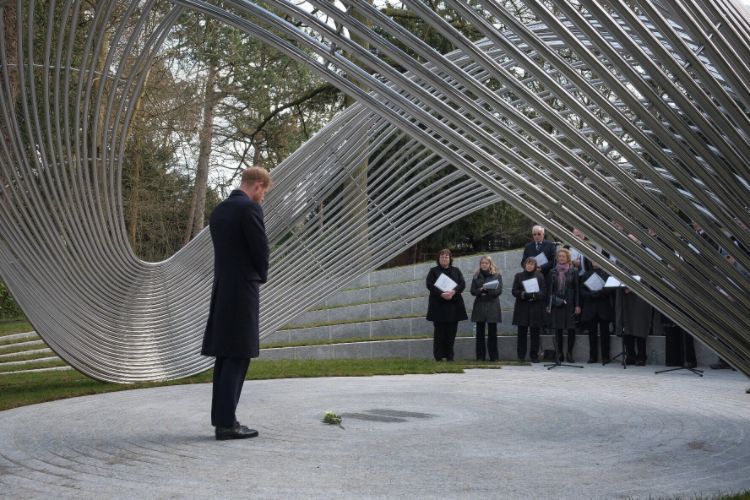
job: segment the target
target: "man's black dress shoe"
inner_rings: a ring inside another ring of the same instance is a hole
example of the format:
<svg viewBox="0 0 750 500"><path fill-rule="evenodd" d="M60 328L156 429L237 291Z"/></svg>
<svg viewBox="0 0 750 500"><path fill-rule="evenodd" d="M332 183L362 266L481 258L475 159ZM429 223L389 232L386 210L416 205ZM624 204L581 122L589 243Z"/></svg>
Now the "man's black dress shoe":
<svg viewBox="0 0 750 500"><path fill-rule="evenodd" d="M228 428L220 427L216 427L215 432L216 440L247 439L259 436L258 430L250 429L243 425L237 424L233 427Z"/></svg>

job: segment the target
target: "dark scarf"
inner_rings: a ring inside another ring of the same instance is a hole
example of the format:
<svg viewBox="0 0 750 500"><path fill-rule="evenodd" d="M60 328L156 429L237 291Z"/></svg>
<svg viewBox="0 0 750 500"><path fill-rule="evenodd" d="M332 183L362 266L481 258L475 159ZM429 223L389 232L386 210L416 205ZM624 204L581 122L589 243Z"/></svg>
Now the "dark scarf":
<svg viewBox="0 0 750 500"><path fill-rule="evenodd" d="M570 263L566 264L560 264L558 263L556 267L557 271L558 289L562 291L565 289L566 283L566 273L571 267Z"/></svg>

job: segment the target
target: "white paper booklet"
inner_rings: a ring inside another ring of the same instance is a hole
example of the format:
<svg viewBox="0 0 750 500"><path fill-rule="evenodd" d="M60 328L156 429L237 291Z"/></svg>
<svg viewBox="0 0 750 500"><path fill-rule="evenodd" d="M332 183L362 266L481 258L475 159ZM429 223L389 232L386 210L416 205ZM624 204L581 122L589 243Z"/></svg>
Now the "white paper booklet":
<svg viewBox="0 0 750 500"><path fill-rule="evenodd" d="M604 285L605 288L612 288L621 287L623 286L621 282L619 280L612 276L610 276L606 281Z"/></svg>
<svg viewBox="0 0 750 500"><path fill-rule="evenodd" d="M435 282L435 286L444 292L453 290L459 285L444 273L443 272Z"/></svg>
<svg viewBox="0 0 750 500"><path fill-rule="evenodd" d="M597 273L593 273L583 284L590 290L594 292L601 290L605 286L605 282Z"/></svg>
<svg viewBox="0 0 750 500"><path fill-rule="evenodd" d="M484 283L483 288L489 290L493 289L491 290L497 289L499 285L499 281L497 280L494 280Z"/></svg>
<svg viewBox="0 0 750 500"><path fill-rule="evenodd" d="M522 284L526 293L536 293L540 292L538 280L536 278L533 278L522 281Z"/></svg>
<svg viewBox="0 0 750 500"><path fill-rule="evenodd" d="M541 252L533 258L535 258L538 266L540 268L544 265L548 263L549 261L546 256L543 252Z"/></svg>

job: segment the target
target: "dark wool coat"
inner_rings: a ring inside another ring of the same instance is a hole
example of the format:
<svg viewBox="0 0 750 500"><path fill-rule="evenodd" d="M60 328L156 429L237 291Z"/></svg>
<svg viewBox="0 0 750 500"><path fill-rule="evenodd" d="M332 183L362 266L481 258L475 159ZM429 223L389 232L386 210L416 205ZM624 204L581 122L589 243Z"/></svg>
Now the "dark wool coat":
<svg viewBox="0 0 750 500"><path fill-rule="evenodd" d="M461 294L465 288L465 281L462 272L457 268L450 265L447 269L440 266L434 266L428 273L426 280L426 287L430 292L428 302L428 308L426 320L436 322L456 322L468 319L463 299ZM446 300L441 297L442 290L436 287L435 284L441 273L444 273L459 285L455 288L456 293L451 300Z"/></svg>
<svg viewBox="0 0 750 500"><path fill-rule="evenodd" d="M596 270L589 270L580 276L580 294L582 311L581 316L581 320L584 324L596 321L612 321L614 317L613 298L614 300L614 288L604 288L596 292L589 290L585 284L586 280L590 278L592 274L596 273L605 282L610 276L600 268Z"/></svg>
<svg viewBox="0 0 750 500"><path fill-rule="evenodd" d="M550 328L555 329L574 329L576 325L574 315L575 307L580 305L579 288L579 282L577 270L571 266L565 274L565 288L560 290L558 284L557 268L552 268L547 278L548 296L546 300L547 308L551 310L547 317L547 323ZM555 307L551 304L553 295L561 298L565 300L566 304L560 307Z"/></svg>
<svg viewBox="0 0 750 500"><path fill-rule="evenodd" d="M209 356L250 358L259 356L259 283L266 283L269 263L269 250L261 206L253 201L242 190L233 190L229 197L215 208L210 218L210 229L214 250L214 280L209 314L201 354Z"/></svg>
<svg viewBox="0 0 750 500"><path fill-rule="evenodd" d="M617 307L622 313L622 334L638 337L645 338L649 335L652 324L653 309L651 305L631 291L627 292L622 288L618 294L618 302Z"/></svg>
<svg viewBox="0 0 750 500"><path fill-rule="evenodd" d="M503 286L502 277L499 273L486 277L480 273L473 278L470 292L475 298L472 311L471 321L476 322L498 323L502 321L501 314L501 309L499 296L501 295ZM486 293L481 293L480 291L484 283L498 279L499 283L498 288L486 291Z"/></svg>
<svg viewBox="0 0 750 500"><path fill-rule="evenodd" d="M540 252L544 254L548 260L548 262L542 266L537 266L546 279L550 270L553 266L555 262L556 245L554 243L544 239L540 244L540 250L537 251L535 242L533 241L527 244L524 248L521 264L523 267L523 263L527 257L536 257Z"/></svg>
<svg viewBox="0 0 750 500"><path fill-rule="evenodd" d="M515 275L512 286L512 295L516 298L514 307L512 324L520 326L537 327L543 327L545 320L546 295L547 291L545 279L539 271L530 272L523 271ZM536 277L540 292L531 294L526 294L523 285L523 281Z"/></svg>

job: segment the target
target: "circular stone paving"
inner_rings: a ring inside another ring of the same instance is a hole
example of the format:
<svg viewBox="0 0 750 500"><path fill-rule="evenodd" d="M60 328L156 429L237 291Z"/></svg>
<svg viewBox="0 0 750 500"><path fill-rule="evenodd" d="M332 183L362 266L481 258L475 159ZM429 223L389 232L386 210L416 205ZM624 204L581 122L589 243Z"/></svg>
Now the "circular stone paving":
<svg viewBox="0 0 750 500"><path fill-rule="evenodd" d="M0 412L0 497L9 498L481 498L626 498L710 496L750 489L750 395L744 394L749 380L735 371L707 371L702 379L686 371L655 375L652 368L587 365L585 369L559 368L549 371L539 365L453 374L247 381L237 413L240 421L261 431L257 439L216 442L209 424L210 384L177 386L121 392L59 401ZM321 420L326 409L343 415L342 427L323 424Z"/></svg>

